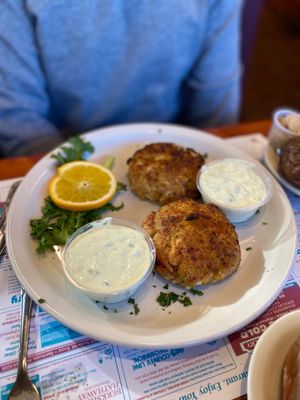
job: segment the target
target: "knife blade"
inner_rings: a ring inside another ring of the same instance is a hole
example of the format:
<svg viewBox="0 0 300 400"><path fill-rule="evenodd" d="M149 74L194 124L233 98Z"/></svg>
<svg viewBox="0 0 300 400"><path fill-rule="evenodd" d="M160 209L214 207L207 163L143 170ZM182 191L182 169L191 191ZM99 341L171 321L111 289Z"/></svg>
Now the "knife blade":
<svg viewBox="0 0 300 400"><path fill-rule="evenodd" d="M2 218L0 226L0 255L1 255L5 247L5 239L6 223L7 213L12 199L21 181L22 180L18 180L13 183L10 188L6 199L5 205L3 218Z"/></svg>

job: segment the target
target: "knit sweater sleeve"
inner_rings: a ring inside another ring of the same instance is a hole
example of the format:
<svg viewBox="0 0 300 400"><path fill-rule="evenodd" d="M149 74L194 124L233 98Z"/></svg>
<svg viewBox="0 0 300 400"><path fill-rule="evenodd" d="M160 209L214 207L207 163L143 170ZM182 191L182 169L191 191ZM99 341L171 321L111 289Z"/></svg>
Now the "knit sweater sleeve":
<svg viewBox="0 0 300 400"><path fill-rule="evenodd" d="M240 82L241 75L240 48L240 27L241 15L243 0L212 0L206 23L206 35L202 49L198 59L184 84L183 90L184 102L182 113L184 122L197 127L216 126L228 123L232 123L236 122L239 114L241 91Z"/></svg>
<svg viewBox="0 0 300 400"><path fill-rule="evenodd" d="M0 143L1 154L5 156L24 154L29 154L37 152L50 150L61 142L62 138L57 128L51 121L51 111L50 102L47 92L47 88L42 66L39 57L34 35L34 22L27 13L25 3L21 0L1 0L0 27Z"/></svg>

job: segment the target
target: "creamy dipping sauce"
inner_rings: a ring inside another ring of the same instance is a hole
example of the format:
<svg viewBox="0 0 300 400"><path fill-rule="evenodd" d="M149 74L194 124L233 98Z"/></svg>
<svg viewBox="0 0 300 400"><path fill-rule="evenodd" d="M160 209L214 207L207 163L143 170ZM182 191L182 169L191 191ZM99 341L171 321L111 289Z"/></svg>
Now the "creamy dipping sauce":
<svg viewBox="0 0 300 400"><path fill-rule="evenodd" d="M67 271L71 278L79 285L89 290L98 291L109 293L118 291L128 287L138 281L144 276L150 265L151 261L151 253L148 243L142 233L126 226L110 225L104 225L99 227L95 227L84 233L76 237L70 244L67 252L65 256L65 262Z"/></svg>
<svg viewBox="0 0 300 400"><path fill-rule="evenodd" d="M262 179L254 172L251 164L246 161L236 159L224 159L226 160L210 164L212 165L202 167L200 177L200 184L201 190L207 196L225 206L234 207L242 207L253 206L259 203L265 199L267 195L267 189Z"/></svg>

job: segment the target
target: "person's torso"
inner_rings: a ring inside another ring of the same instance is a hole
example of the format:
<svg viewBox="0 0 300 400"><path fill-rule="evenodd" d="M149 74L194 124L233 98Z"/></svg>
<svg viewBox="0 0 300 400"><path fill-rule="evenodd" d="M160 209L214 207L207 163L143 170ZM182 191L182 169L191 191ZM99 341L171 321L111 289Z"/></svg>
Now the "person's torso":
<svg viewBox="0 0 300 400"><path fill-rule="evenodd" d="M58 126L62 128L68 127L79 132L85 131L101 125L127 122L150 121L175 121L180 108L182 84L198 59L202 46L208 7L207 1L191 0L187 2L180 0L69 0L67 2L59 0L27 0L27 10L33 20L37 44L51 99L51 103Z"/></svg>

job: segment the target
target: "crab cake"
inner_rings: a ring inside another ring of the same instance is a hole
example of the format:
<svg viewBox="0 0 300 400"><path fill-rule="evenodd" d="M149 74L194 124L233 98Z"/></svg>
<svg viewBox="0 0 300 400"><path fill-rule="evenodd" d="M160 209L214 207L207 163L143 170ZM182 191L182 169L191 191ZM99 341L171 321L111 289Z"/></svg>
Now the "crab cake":
<svg viewBox="0 0 300 400"><path fill-rule="evenodd" d="M236 231L223 212L212 204L199 204L190 199L181 199L163 206L156 212L149 213L143 224L143 228L151 235L156 248L156 269L163 277L172 282L188 288L201 284L206 285L222 280L230 275L238 269L241 258L240 248Z"/></svg>
<svg viewBox="0 0 300 400"><path fill-rule="evenodd" d="M129 166L128 175L129 184L132 190L140 199L153 201L162 205L181 198L190 198L195 199L200 196L196 186L196 177L199 170L204 163L204 157L192 149L182 147L178 145L170 143L152 143L137 151L127 162Z"/></svg>

